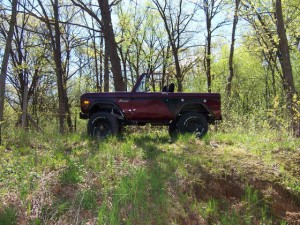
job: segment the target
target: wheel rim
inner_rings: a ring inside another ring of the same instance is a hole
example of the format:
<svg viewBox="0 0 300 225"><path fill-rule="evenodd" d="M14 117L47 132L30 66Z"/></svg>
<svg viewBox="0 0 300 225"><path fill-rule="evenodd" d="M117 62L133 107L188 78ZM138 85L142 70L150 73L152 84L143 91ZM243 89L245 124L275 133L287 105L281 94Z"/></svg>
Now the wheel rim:
<svg viewBox="0 0 300 225"><path fill-rule="evenodd" d="M93 122L93 136L100 139L105 137L111 134L111 128L110 124L108 120L104 118L98 118L94 121Z"/></svg>
<svg viewBox="0 0 300 225"><path fill-rule="evenodd" d="M190 119L186 120L184 126L185 124L186 132L190 133L194 133L198 136L202 135L204 131L204 128L201 122L198 118L194 117L196 118L188 118Z"/></svg>

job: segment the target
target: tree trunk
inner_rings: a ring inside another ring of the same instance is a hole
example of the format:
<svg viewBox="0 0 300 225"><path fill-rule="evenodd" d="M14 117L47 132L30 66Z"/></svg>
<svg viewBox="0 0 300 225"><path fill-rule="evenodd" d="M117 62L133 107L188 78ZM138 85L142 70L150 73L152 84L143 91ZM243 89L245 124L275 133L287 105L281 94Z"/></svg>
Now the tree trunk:
<svg viewBox="0 0 300 225"><path fill-rule="evenodd" d="M163 47L163 57L164 61L163 59L162 72L162 78L163 82L162 83L162 89L164 85L169 85L169 80L170 78L168 74L167 75L168 61L171 56L170 55L170 42L168 42L167 48Z"/></svg>
<svg viewBox="0 0 300 225"><path fill-rule="evenodd" d="M17 9L17 0L13 0L12 3L12 13L11 15L9 29L6 41L5 49L1 68L0 81L0 144L2 144L1 131L2 124L3 120L4 110L4 104L5 90L5 86L7 71L8 64L10 51L11 51L11 45L13 37L14 29L15 23L16 25Z"/></svg>
<svg viewBox="0 0 300 225"><path fill-rule="evenodd" d="M55 0L53 4L54 15L55 21L54 20L55 38L55 42L53 47L54 49L53 54L54 52L54 59L56 67L57 84L58 88L59 108L59 117L60 129L60 133L64 134L66 132L65 127L65 120L67 111L66 107L67 103L65 102L66 96L65 97L66 94L64 89L64 85L63 72L62 63L61 58L62 60L61 51L61 36L59 23L58 18L59 20L59 13L58 0Z"/></svg>
<svg viewBox="0 0 300 225"><path fill-rule="evenodd" d="M121 47L117 48L119 49L121 59L121 63L123 68L124 74L124 80L126 84L127 82L127 72L126 68L127 56L127 50L124 54L123 52L123 48Z"/></svg>
<svg viewBox="0 0 300 225"><path fill-rule="evenodd" d="M100 78L99 74L98 63L98 57L96 43L96 35L95 30L93 30L92 38L93 44L94 55L95 61L95 68L96 84L96 88L97 92L101 92ZM92 19L92 24L93 28L94 28L94 24Z"/></svg>
<svg viewBox="0 0 300 225"><path fill-rule="evenodd" d="M24 130L27 126L27 114L28 98L28 74L25 74L26 78L25 76L24 89L23 95L22 108L22 117L21 121L22 123L22 127Z"/></svg>
<svg viewBox="0 0 300 225"><path fill-rule="evenodd" d="M182 82L183 78L181 71L180 63L179 61L178 48L177 50L176 46L172 46L174 60L175 64L176 73L175 77L176 76L178 88L178 92L182 92L183 90L183 86Z"/></svg>
<svg viewBox="0 0 300 225"><path fill-rule="evenodd" d="M32 117L30 116L32 115L27 114L26 116L31 123L36 129L38 132L43 133L44 132L42 128L40 127L36 121L34 121Z"/></svg>
<svg viewBox="0 0 300 225"><path fill-rule="evenodd" d="M283 84L284 88L286 92L286 98L288 106L288 109L290 113L291 117L291 126L293 130L295 136L299 137L300 135L300 126L299 121L296 117L297 108L299 108L299 107L293 98L296 96L296 92L294 84L292 69L289 50L288 41L286 35L284 20L283 21L282 7L281 0L276 0L276 6L277 32L279 39L279 50L281 54L282 58L282 71L284 79Z"/></svg>
<svg viewBox="0 0 300 225"><path fill-rule="evenodd" d="M111 64L112 66L112 70L115 89L117 91L126 91L126 85L123 78L122 74L121 63L120 58L117 51L117 42L116 44L111 18L111 14L110 7L108 1L109 0L98 0L99 6L101 11L102 23L102 28L105 40L105 45L107 45Z"/></svg>
<svg viewBox="0 0 300 225"><path fill-rule="evenodd" d="M105 47L104 62L104 92L109 92L109 58L108 53L109 55L108 51L109 51L107 46L105 42Z"/></svg>
<svg viewBox="0 0 300 225"><path fill-rule="evenodd" d="M229 64L229 75L227 79L226 92L226 93L228 97L231 95L232 82L233 76L234 78L233 61L235 46L235 37L236 29L238 22L239 16L238 18L238 13L240 2L242 0L235 0L235 4L234 17L232 30L231 43L230 49Z"/></svg>
<svg viewBox="0 0 300 225"><path fill-rule="evenodd" d="M207 30L206 44L205 59L204 59L207 81L207 90L210 94L211 92L212 79L211 76L211 43L212 37L211 26L212 26L211 22L212 16L210 10L209 4L207 0L205 1L204 2L204 8L206 19L206 32Z"/></svg>
<svg viewBox="0 0 300 225"><path fill-rule="evenodd" d="M206 68L207 84L207 90L210 94L211 92L212 81L211 72L211 35L209 30L209 34L207 38L207 51L205 57Z"/></svg>
<svg viewBox="0 0 300 225"><path fill-rule="evenodd" d="M100 42L100 72L99 70L100 74L100 92L104 91L103 90L103 63L104 49L103 44L104 46L103 41L104 43L103 39L104 39L101 35Z"/></svg>
<svg viewBox="0 0 300 225"><path fill-rule="evenodd" d="M66 131L66 121L70 132L73 129L69 102L67 92L67 84L68 76L67 67L70 57L70 52L69 48L66 52L66 62L64 67L62 61L62 57L61 36L62 36L60 23L59 18L60 14L59 13L60 6L58 0L51 1L51 4L53 12L53 19L50 20L46 10L44 4L41 0L37 0L42 11L44 16L41 20L44 22L48 29L48 35L45 37L49 37L51 44L55 66L55 70L57 81L59 108L58 112L59 118L59 125L60 133L64 134Z"/></svg>
<svg viewBox="0 0 300 225"><path fill-rule="evenodd" d="M98 65L98 59L96 47L96 39L94 35L93 40L94 53L95 63L95 68L96 72L95 70L96 82L96 88L97 92L101 92L100 79Z"/></svg>

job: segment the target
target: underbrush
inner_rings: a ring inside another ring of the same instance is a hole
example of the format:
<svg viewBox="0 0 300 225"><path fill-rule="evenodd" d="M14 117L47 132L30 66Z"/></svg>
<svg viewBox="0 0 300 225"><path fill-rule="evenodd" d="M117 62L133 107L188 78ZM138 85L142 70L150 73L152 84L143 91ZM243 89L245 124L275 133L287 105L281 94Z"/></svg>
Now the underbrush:
<svg viewBox="0 0 300 225"><path fill-rule="evenodd" d="M217 131L212 127L208 135L201 140L189 135L179 137L176 141L170 140L166 129L147 127L128 128L122 135L97 142L87 137L83 128L75 134L61 135L51 131L44 134L28 131L15 131L5 135L4 144L0 148L0 224L33 224L288 224L296 224L300 217L299 212L300 206L299 202L300 182L299 166L300 158L300 140L292 138L288 135L267 129L258 131L237 129L226 130L222 124Z"/></svg>

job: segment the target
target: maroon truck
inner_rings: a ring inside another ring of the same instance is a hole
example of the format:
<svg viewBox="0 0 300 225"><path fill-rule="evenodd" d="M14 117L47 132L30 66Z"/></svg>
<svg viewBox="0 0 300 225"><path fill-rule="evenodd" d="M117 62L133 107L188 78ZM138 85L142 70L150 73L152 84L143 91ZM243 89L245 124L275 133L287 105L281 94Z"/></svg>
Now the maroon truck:
<svg viewBox="0 0 300 225"><path fill-rule="evenodd" d="M159 74L142 74L133 88L131 92L95 93L86 93L82 95L80 99L81 103L81 108L80 119L88 119L88 134L92 137L100 139L110 135L116 135L124 125L144 125L148 123L155 125L163 125L169 127L169 132L172 137L180 133L194 133L200 138L208 132L208 124L221 119L221 98L219 93L174 93L174 83L163 82L163 80ZM164 87L163 83L167 83Z"/></svg>

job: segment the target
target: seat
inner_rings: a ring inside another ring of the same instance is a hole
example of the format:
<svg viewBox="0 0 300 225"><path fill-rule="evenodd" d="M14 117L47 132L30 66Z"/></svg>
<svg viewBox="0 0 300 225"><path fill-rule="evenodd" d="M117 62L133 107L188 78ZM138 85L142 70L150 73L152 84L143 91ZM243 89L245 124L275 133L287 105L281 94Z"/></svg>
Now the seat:
<svg viewBox="0 0 300 225"><path fill-rule="evenodd" d="M165 86L167 85L163 86L162 92L167 92L167 86Z"/></svg>
<svg viewBox="0 0 300 225"><path fill-rule="evenodd" d="M175 86L175 84L174 83L170 83L169 87L168 88L168 92L174 92Z"/></svg>

